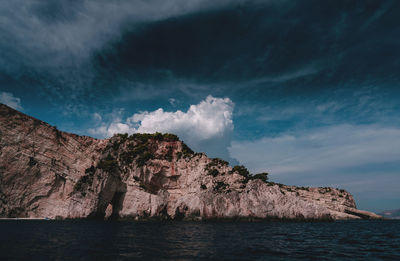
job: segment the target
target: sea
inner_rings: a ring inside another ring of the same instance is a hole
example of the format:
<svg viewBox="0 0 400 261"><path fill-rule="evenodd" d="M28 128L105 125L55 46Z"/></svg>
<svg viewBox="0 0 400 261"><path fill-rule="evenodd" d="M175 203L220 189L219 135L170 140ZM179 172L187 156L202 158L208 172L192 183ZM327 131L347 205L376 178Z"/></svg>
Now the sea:
<svg viewBox="0 0 400 261"><path fill-rule="evenodd" d="M175 222L171 221L161 222L130 222L126 221L110 222L77 220L65 221L35 220L0 220L0 260L400 260L400 220L361 221L311 222L236 222L232 221L218 222Z"/></svg>

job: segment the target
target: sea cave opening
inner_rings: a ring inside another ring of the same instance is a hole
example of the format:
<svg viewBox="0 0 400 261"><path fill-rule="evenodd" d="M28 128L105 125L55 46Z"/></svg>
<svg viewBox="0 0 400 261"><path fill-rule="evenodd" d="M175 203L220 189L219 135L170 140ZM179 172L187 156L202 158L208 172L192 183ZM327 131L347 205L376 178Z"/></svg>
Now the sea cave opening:
<svg viewBox="0 0 400 261"><path fill-rule="evenodd" d="M87 217L90 219L113 220L118 220L120 217L120 212L122 209L123 203L125 196L126 190L126 186L123 182L121 186L110 185L105 187L100 194L96 209Z"/></svg>
<svg viewBox="0 0 400 261"><path fill-rule="evenodd" d="M104 212L105 218L105 219L110 220L118 220L120 216L119 217L119 213L122 208L122 206L125 194L124 192L115 192L112 198Z"/></svg>

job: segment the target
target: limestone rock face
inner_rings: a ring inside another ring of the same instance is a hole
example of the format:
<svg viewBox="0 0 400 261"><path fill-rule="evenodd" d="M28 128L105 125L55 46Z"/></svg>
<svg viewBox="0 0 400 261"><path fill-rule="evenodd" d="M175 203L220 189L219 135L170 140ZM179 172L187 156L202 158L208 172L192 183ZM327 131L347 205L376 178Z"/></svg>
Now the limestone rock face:
<svg viewBox="0 0 400 261"><path fill-rule="evenodd" d="M374 219L382 217L370 212L357 210L353 197L347 191L331 188L303 188L272 183L249 175L239 168L233 168L221 159L211 159L202 153L195 153L174 135L168 134L152 134L116 135L109 139L100 140L59 131L54 127L0 104L0 217L17 217L61 219L70 218L151 219L187 219L191 220L236 218L241 219L295 219L318 220L355 219Z"/></svg>

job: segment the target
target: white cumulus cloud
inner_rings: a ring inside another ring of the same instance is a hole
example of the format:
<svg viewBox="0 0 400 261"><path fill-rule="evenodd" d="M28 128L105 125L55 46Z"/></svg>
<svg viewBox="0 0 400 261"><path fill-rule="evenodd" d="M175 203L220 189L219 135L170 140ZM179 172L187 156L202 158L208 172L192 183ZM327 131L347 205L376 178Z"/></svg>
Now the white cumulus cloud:
<svg viewBox="0 0 400 261"><path fill-rule="evenodd" d="M227 132L230 133L233 129L232 115L233 109L233 102L228 98L225 99L208 96L205 100L196 105L191 105L187 112L183 112L179 110L175 112L166 112L161 108L152 112L144 112L136 114L129 118L128 122L135 124L136 123L140 123L137 132L150 133L157 131L162 132L169 132L178 133L185 137L189 140L196 141L206 140L212 138L225 136Z"/></svg>
<svg viewBox="0 0 400 261"><path fill-rule="evenodd" d="M21 102L20 98L16 97L14 97L12 93L5 92L1 92L0 95L0 103L2 103L8 106L17 110L22 110Z"/></svg>
<svg viewBox="0 0 400 261"><path fill-rule="evenodd" d="M172 112L168 112L160 108L154 111L137 113L123 121L119 118L107 125L103 124L97 128L89 130L90 134L109 137L116 133L152 133L156 132L169 133L173 133L177 135L191 147L197 151L202 151L213 157L221 157L234 162L229 156L227 149L231 142L232 133L234 128L232 117L234 107L234 103L228 98L217 98L209 95L206 99L195 105L191 105L186 112L179 110Z"/></svg>

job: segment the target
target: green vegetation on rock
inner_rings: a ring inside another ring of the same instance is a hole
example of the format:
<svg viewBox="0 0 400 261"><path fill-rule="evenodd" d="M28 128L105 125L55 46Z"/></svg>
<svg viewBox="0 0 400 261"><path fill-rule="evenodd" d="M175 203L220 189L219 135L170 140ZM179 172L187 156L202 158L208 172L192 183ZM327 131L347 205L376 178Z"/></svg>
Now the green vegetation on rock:
<svg viewBox="0 0 400 261"><path fill-rule="evenodd" d="M95 171L96 170L94 166L91 166L91 167L85 170L85 175L80 177L80 178L74 187L74 191L79 192L80 192L82 196L86 196L86 193L89 187L92 185Z"/></svg>
<svg viewBox="0 0 400 261"><path fill-rule="evenodd" d="M236 172L237 173L242 176L246 178L248 178L250 174L250 173L247 168L242 165L237 165L235 166L234 166L230 172L231 174Z"/></svg>
<svg viewBox="0 0 400 261"><path fill-rule="evenodd" d="M131 164L134 160L139 167L144 166L148 160L157 158L155 154L156 149L157 145L156 145L155 141L163 141L170 142L179 141L178 136L170 133L161 133L157 132L152 134L146 133L135 133L129 136L127 133L123 134L117 134L110 140L114 140L109 147L115 152L117 152L121 145L127 141L128 141L126 146L127 150L120 153L120 157L122 161L126 164ZM159 158L172 162L173 158L173 147L171 146L165 155ZM186 156L192 152L185 144L183 152L184 153L180 152L179 159L182 155ZM117 139L113 138L116 137Z"/></svg>
<svg viewBox="0 0 400 261"><path fill-rule="evenodd" d="M262 173L256 174L251 176L250 179L259 179L263 181L263 182L267 182L268 180L268 173L264 172Z"/></svg>
<svg viewBox="0 0 400 261"><path fill-rule="evenodd" d="M213 167L217 167L228 166L229 164L228 162L219 158L213 158L210 163L207 164L208 169L209 168Z"/></svg>
<svg viewBox="0 0 400 261"><path fill-rule="evenodd" d="M182 143L182 156L185 158L189 157L194 155L194 151L189 148L183 141Z"/></svg>
<svg viewBox="0 0 400 261"><path fill-rule="evenodd" d="M108 154L108 156L100 161L97 166L98 168L103 170L107 172L114 172L118 170L118 164L116 160L110 155L112 154Z"/></svg>
<svg viewBox="0 0 400 261"><path fill-rule="evenodd" d="M219 158L213 158L205 167L205 171L207 171L208 175L212 175L214 177L218 176L220 173L218 169L216 168L220 168L224 166L228 166L229 164L228 162L223 160Z"/></svg>
<svg viewBox="0 0 400 261"><path fill-rule="evenodd" d="M158 132L150 134L151 133L135 133L128 137L129 140L133 140L138 141L144 143L148 141L150 139L161 141L165 141L170 142L175 141L179 141L179 139L177 135L169 133L165 133L163 134L159 132Z"/></svg>
<svg viewBox="0 0 400 261"><path fill-rule="evenodd" d="M168 133L164 133L166 134L163 134L163 139L166 141L179 141L179 139L177 135Z"/></svg>
<svg viewBox="0 0 400 261"><path fill-rule="evenodd" d="M146 163L149 160L154 159L154 154L150 153L152 152L147 151L145 152L144 153L139 155L139 156L136 160L137 166L139 167L143 167Z"/></svg>
<svg viewBox="0 0 400 261"><path fill-rule="evenodd" d="M214 191L221 192L228 188L229 186L229 185L221 181L218 181L213 189ZM227 192L229 192L228 190Z"/></svg>
<svg viewBox="0 0 400 261"><path fill-rule="evenodd" d="M168 162L172 162L173 156L173 147L170 146L168 149L168 150L165 156L165 160L170 161Z"/></svg>
<svg viewBox="0 0 400 261"><path fill-rule="evenodd" d="M218 176L220 174L218 170L216 169L211 169L209 170L208 171L208 175L210 175L214 177Z"/></svg>
<svg viewBox="0 0 400 261"><path fill-rule="evenodd" d="M242 183L246 183L250 180L260 179L261 180L266 183L271 183L269 182L268 181L268 173L265 172L256 174L250 174L250 173L247 168L246 168L242 165L236 165L238 166L234 166L230 172L231 174L233 173L237 173L245 178Z"/></svg>

